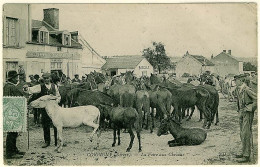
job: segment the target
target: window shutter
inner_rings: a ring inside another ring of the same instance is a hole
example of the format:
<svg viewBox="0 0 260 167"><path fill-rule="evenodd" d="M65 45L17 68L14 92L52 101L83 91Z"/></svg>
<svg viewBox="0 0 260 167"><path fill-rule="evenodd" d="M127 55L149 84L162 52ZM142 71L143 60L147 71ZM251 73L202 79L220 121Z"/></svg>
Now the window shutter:
<svg viewBox="0 0 260 167"><path fill-rule="evenodd" d="M7 45L7 38L6 40L7 36L7 30L6 26L7 28L7 23L6 16L4 16L3 19L3 42L4 46Z"/></svg>
<svg viewBox="0 0 260 167"><path fill-rule="evenodd" d="M20 47L25 47L25 46L27 39L28 31L27 33L28 29L28 25L26 24L26 20L24 19L20 19L18 20L19 26L18 25L19 33L17 34L18 36L18 42Z"/></svg>
<svg viewBox="0 0 260 167"><path fill-rule="evenodd" d="M18 46L19 48L21 41L20 37L21 31L20 29L21 27L20 23L21 25L20 20L19 18L15 24L16 31L15 34L15 46Z"/></svg>

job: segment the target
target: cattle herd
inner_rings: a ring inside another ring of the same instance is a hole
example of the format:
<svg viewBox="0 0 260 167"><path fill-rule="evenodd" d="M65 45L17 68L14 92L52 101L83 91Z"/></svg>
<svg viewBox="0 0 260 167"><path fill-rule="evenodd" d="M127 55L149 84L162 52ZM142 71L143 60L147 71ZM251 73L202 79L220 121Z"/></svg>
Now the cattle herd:
<svg viewBox="0 0 260 167"><path fill-rule="evenodd" d="M89 74L84 82L76 83L59 82L57 83L61 98L59 105L55 105L56 102L54 97L50 95L44 96L32 102L29 106L36 108L45 108L50 117L57 128L58 132L58 138L60 142L56 151L60 152L63 144L62 127L76 127L83 124L94 128L90 138L91 141L95 132L100 137L100 129L112 128L114 137L112 146L116 146L116 139L120 146L120 129L125 129L130 135L130 143L126 151L130 151L132 147L135 136L132 130L136 131L139 144L139 151L142 150L140 133L141 134L142 128L147 129L152 133L155 126L155 120L161 121L157 134L159 136L169 132L173 135L174 140L168 142L169 146L190 145L197 145L202 143L206 139L207 133L202 129L189 129L181 127L182 119L188 114L187 120L191 119L193 113L196 106L200 114L200 120L204 119L203 128L209 129L214 120L217 126L219 120L218 116L219 94L215 86L205 84L195 85L191 83L183 83L171 77L167 78L153 74L149 77L136 78L132 72L127 72L118 76L110 77L97 72L93 72ZM188 113L191 108L191 114Z"/></svg>

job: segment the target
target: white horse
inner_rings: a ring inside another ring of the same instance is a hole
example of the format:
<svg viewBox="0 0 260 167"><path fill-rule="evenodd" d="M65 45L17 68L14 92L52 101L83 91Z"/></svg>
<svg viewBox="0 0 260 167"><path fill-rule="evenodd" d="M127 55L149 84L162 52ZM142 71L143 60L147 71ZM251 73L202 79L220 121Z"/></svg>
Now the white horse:
<svg viewBox="0 0 260 167"><path fill-rule="evenodd" d="M63 108L59 106L56 100L56 97L52 95L45 95L30 103L30 107L37 108L45 108L47 113L51 119L54 125L57 129L58 134L57 132L59 143L54 151L61 152L63 144L63 137L62 133L63 127L77 127L83 124L86 125L93 127L94 129L90 137L90 141L92 142L93 137L97 130L97 136L98 138L97 143L97 147L95 148L98 148L99 144L100 130L98 130L99 126L100 118L100 112L98 108L92 105L75 107L71 108Z"/></svg>

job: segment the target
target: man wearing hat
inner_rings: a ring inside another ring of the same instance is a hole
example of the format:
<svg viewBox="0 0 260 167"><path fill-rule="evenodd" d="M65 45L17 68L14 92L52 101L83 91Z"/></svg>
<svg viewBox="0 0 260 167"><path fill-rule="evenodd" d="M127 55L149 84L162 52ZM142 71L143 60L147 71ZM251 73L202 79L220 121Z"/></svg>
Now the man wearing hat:
<svg viewBox="0 0 260 167"><path fill-rule="evenodd" d="M234 77L237 88L238 106L239 117L240 131L240 136L242 144L242 153L238 155L236 155L236 158L239 158L238 162L241 163L249 162L251 154L253 141L252 140L253 136L252 135L252 124L254 116L254 113L257 108L257 95L255 91L247 85L247 76L243 74Z"/></svg>
<svg viewBox="0 0 260 167"><path fill-rule="evenodd" d="M72 83L76 82L79 83L82 81L79 79L79 75L77 74L73 75L76 77L72 80Z"/></svg>
<svg viewBox="0 0 260 167"><path fill-rule="evenodd" d="M45 73L42 75L43 81L43 83L32 87L28 87L28 85L24 87L24 91L30 94L34 94L38 93L39 97L38 98L45 95L49 95L51 94L57 97L57 103L59 103L61 98L59 91L57 87L54 83L51 83L51 74L49 73ZM42 124L44 135L45 144L41 147L44 148L49 147L51 139L50 134L50 127L52 123L51 119L48 115L45 109L42 109ZM57 145L57 131L56 127L54 127L54 131L55 145Z"/></svg>
<svg viewBox="0 0 260 167"><path fill-rule="evenodd" d="M83 74L81 82L83 83L86 82L86 78Z"/></svg>
<svg viewBox="0 0 260 167"><path fill-rule="evenodd" d="M18 133L16 132L9 132L7 133L6 142L6 157L7 159L16 158L22 158L25 153L24 152L20 152L16 146L16 140L18 136ZM4 84L3 92L3 96L23 96L22 92L18 90L16 85L18 81L18 75L16 71L10 71L8 72L7 81L5 85Z"/></svg>

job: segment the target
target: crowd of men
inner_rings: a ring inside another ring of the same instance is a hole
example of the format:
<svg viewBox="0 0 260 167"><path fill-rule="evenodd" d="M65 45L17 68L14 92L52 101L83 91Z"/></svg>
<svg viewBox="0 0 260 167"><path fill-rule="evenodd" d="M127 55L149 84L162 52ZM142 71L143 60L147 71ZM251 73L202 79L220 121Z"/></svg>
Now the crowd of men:
<svg viewBox="0 0 260 167"><path fill-rule="evenodd" d="M237 98L239 117L240 130L240 134L242 145L242 153L235 157L239 158L238 162L249 162L250 160L252 148L252 124L254 116L254 113L257 108L257 77L254 72L253 75L249 76L246 74L236 75L234 78L237 88ZM31 95L30 102L42 96L51 94L57 97L57 101L61 99L58 87L53 80L52 74L48 73L44 73L41 77L38 75L29 75L30 83L23 85L23 91L26 93ZM7 81L4 86L4 96L23 96L20 90L17 89L18 77L19 76L20 83L24 80L25 74L21 69L18 73L15 71L9 71L8 74ZM41 147L44 148L50 146L51 142L50 128L52 127L52 122L45 109L38 109L34 111L34 120L37 125L38 123L39 113L41 113L41 120L43 131L45 144ZM16 139L18 136L18 132L8 132L6 139L6 159L17 158L22 158L25 152L20 152L16 146ZM70 80L70 78L63 76L62 82L75 83L81 83L86 81L86 77L84 75L80 81L78 73L76 74L74 79ZM54 133L55 145L57 145L57 129L53 125ZM199 84L197 79L192 79L188 82ZM205 82L212 82L211 85L216 86L214 80L210 79ZM217 77L212 77L217 79Z"/></svg>

